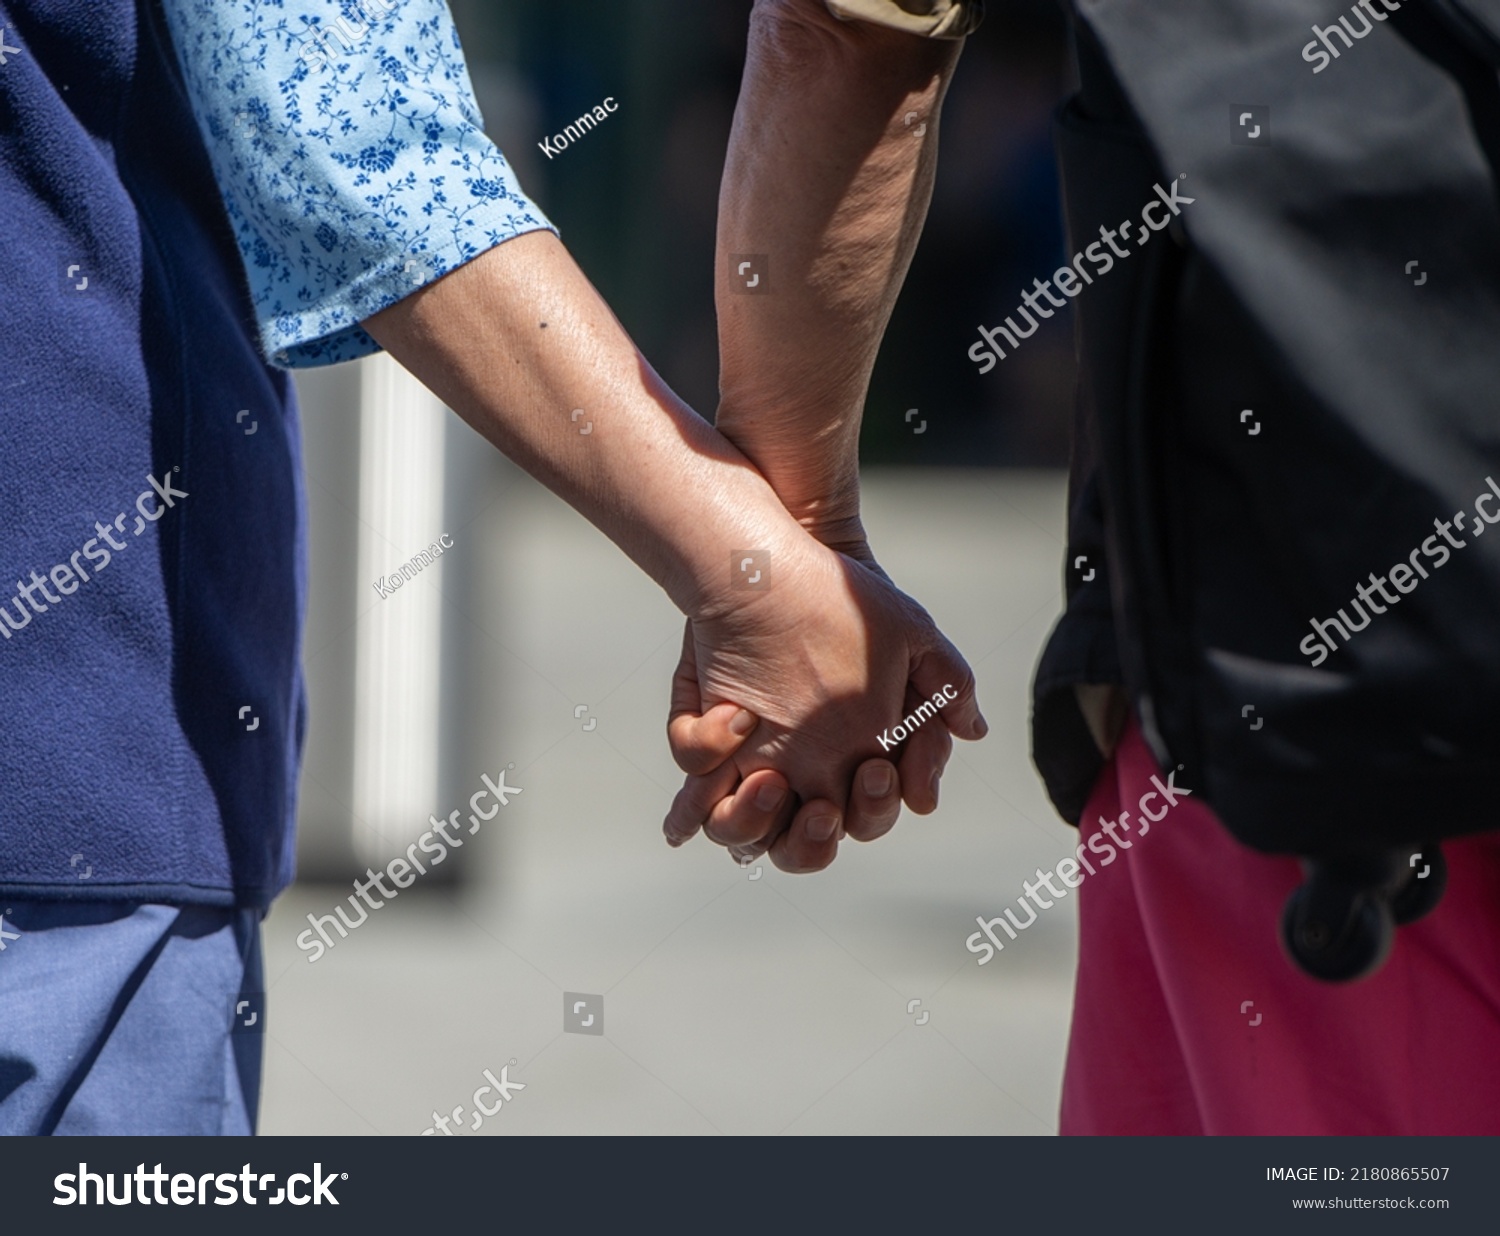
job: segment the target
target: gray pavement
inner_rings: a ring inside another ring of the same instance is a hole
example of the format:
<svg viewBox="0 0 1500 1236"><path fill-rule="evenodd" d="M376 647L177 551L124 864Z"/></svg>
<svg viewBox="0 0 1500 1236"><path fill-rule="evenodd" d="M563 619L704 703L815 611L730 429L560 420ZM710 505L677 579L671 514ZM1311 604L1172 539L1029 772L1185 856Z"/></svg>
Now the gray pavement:
<svg viewBox="0 0 1500 1236"><path fill-rule="evenodd" d="M934 817L905 817L894 833L869 847L849 843L828 873L790 878L767 864L745 872L702 838L674 853L661 841L659 822L678 783L664 741L665 694L682 632L675 610L624 557L559 501L506 465L505 478L477 505L462 541L479 548L445 570L444 596L459 597L455 569L471 564L463 618L483 633L460 676L493 685L459 745L462 795L433 808L445 813L501 770L524 791L451 858L464 883L403 892L313 965L294 943L309 913L326 914L350 887L299 883L277 905L266 924L269 1015L262 1133L418 1134L462 1103L463 1136L509 1133L1054 1133L1076 951L1073 901L1060 902L986 967L963 948L978 913L993 917L1029 877L1069 851L1071 833L1051 811L1027 757L1028 676L1060 604L1064 482L1058 474L897 472L868 477L865 519L890 574L925 605L975 666L991 735L956 751ZM526 1087L474 1131L472 1094L502 1069ZM564 992L602 997L602 1035L563 1032ZM581 702L598 724L589 732L572 712ZM314 700L313 727L337 724Z"/></svg>

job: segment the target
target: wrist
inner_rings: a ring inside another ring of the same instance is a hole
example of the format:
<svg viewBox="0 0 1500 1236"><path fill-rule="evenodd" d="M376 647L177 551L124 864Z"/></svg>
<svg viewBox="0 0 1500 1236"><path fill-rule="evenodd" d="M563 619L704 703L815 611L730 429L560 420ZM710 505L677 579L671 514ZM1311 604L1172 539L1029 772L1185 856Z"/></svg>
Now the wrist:
<svg viewBox="0 0 1500 1236"><path fill-rule="evenodd" d="M832 555L783 515L782 519L739 523L734 529L709 539L722 549L693 566L681 608L687 617L696 623L715 623L730 615L779 604L778 598L797 587L797 581L819 570L819 560Z"/></svg>
<svg viewBox="0 0 1500 1236"><path fill-rule="evenodd" d="M752 412L743 401L733 405L721 403L716 418L716 429L754 465L792 519L817 540L833 548L864 544L865 535L860 516L860 492L858 468L858 415L820 420L802 416L784 406L775 411Z"/></svg>
<svg viewBox="0 0 1500 1236"><path fill-rule="evenodd" d="M685 616L695 621L709 621L760 599L788 571L799 572L811 551L822 551L778 500L770 485L742 455L720 439L722 452L709 445L718 435L704 424L711 454L700 451L684 483L674 483L660 500L670 504L670 511L662 512L660 506L642 531L651 545L647 555L652 565L643 564Z"/></svg>

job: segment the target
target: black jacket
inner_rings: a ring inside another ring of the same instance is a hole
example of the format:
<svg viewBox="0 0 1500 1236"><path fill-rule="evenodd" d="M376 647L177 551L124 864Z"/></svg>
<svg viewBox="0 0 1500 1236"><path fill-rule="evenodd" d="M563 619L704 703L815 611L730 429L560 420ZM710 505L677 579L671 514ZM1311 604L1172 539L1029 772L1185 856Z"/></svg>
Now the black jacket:
<svg viewBox="0 0 1500 1236"><path fill-rule="evenodd" d="M1500 530L1485 538L1489 513L1499 517L1500 436L1500 0L1409 0L1361 33L1358 7L1343 26L1355 33L1317 35L1297 0L1080 0L1075 18L1081 88L1057 122L1071 256L1118 225L1174 192L1190 200L1076 297L1080 382L1070 513L1067 609L1043 655L1035 684L1034 755L1059 811L1076 823L1102 762L1073 697L1075 682L1124 682L1153 754L1207 800L1239 838L1264 850L1321 855L1500 827Z"/></svg>

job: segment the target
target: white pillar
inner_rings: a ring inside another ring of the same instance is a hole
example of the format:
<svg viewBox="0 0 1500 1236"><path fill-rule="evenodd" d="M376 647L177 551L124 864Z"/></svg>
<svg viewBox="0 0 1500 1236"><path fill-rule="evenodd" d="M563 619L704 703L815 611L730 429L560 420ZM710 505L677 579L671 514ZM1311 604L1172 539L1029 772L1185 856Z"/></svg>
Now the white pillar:
<svg viewBox="0 0 1500 1236"><path fill-rule="evenodd" d="M383 353L361 361L358 554L360 591L353 728L353 849L362 863L378 864L400 851L428 828L428 814L438 813L439 715L442 629L441 560L432 563L383 599L374 588L444 534L444 440L448 414L442 403L396 362Z"/></svg>

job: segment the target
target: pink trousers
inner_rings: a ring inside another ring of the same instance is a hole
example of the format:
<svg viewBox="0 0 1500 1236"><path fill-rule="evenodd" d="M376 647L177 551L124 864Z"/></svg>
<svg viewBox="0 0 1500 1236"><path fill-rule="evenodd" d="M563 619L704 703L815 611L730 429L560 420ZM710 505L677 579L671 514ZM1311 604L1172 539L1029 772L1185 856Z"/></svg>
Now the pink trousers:
<svg viewBox="0 0 1500 1236"><path fill-rule="evenodd" d="M1133 722L1093 794L1080 831L1085 842L1116 826L1092 845L1094 871L1079 886L1080 943L1075 1002L1061 1108L1062 1134L1500 1134L1500 833L1445 843L1450 878L1444 900L1428 917L1400 929L1385 968L1363 982L1323 984L1299 972L1280 950L1278 924L1283 901L1301 879L1297 861L1260 855L1235 841L1199 800L1183 797L1141 836L1138 805L1160 773ZM1131 812L1131 830L1115 823L1123 809ZM1160 795L1148 804L1153 814L1166 805ZM1116 855L1100 866L1106 848Z"/></svg>

